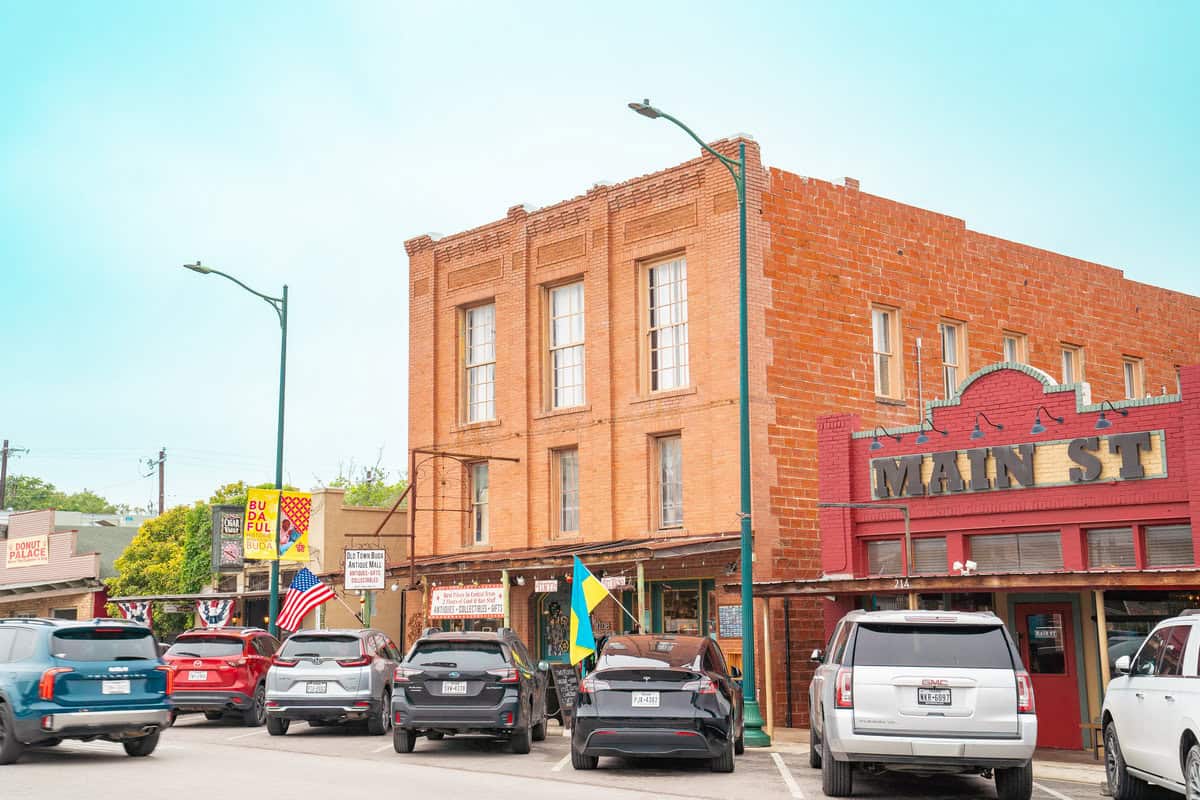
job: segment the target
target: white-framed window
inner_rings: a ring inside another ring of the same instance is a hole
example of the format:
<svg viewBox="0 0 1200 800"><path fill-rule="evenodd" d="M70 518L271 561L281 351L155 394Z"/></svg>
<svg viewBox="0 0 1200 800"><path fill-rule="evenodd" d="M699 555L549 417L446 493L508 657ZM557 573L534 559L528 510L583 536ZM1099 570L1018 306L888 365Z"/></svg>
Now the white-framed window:
<svg viewBox="0 0 1200 800"><path fill-rule="evenodd" d="M470 423L495 419L495 372L496 350L495 304L486 304L465 309L463 316L464 362L464 379L466 398L466 421Z"/></svg>
<svg viewBox="0 0 1200 800"><path fill-rule="evenodd" d="M555 488L554 509L556 521L556 533L562 535L577 534L580 530L579 463L577 448L553 450L553 483Z"/></svg>
<svg viewBox="0 0 1200 800"><path fill-rule="evenodd" d="M483 545L488 543L489 523L489 466L487 462L476 462L469 465L471 512L471 543L475 545Z"/></svg>
<svg viewBox="0 0 1200 800"><path fill-rule="evenodd" d="M948 398L954 395L966 370L966 356L965 325L960 322L944 320L939 325L940 331L942 368L944 391L944 396Z"/></svg>
<svg viewBox="0 0 1200 800"><path fill-rule="evenodd" d="M899 310L889 307L876 305L871 308L873 360L875 391L877 397L900 399L902 390L900 375L901 362L899 348Z"/></svg>
<svg viewBox="0 0 1200 800"><path fill-rule="evenodd" d="M549 332L550 408L555 409L584 405L585 399L584 340L584 284L579 282L552 288L548 291Z"/></svg>
<svg viewBox="0 0 1200 800"><path fill-rule="evenodd" d="M867 543L867 574L873 576L900 575L903 571L903 550L901 540L887 540L871 541Z"/></svg>
<svg viewBox="0 0 1200 800"><path fill-rule="evenodd" d="M1062 384L1069 384L1084 381L1083 360L1083 350L1080 346L1063 343L1061 347L1062 375Z"/></svg>
<svg viewBox="0 0 1200 800"><path fill-rule="evenodd" d="M683 492L681 436L676 434L656 437L657 455L657 485L658 527L662 529L683 527Z"/></svg>
<svg viewBox="0 0 1200 800"><path fill-rule="evenodd" d="M1127 399L1142 397L1145 393L1144 384L1144 360L1138 357L1126 356L1123 360L1123 370L1125 393Z"/></svg>
<svg viewBox="0 0 1200 800"><path fill-rule="evenodd" d="M1009 331L1003 331L1002 339L1003 360L1008 363L1018 363L1023 364L1028 363L1028 339L1026 334Z"/></svg>
<svg viewBox="0 0 1200 800"><path fill-rule="evenodd" d="M688 334L687 280L686 259L680 256L671 260L652 265L647 270L648 306L648 342L649 384L651 392L687 387L690 382Z"/></svg>

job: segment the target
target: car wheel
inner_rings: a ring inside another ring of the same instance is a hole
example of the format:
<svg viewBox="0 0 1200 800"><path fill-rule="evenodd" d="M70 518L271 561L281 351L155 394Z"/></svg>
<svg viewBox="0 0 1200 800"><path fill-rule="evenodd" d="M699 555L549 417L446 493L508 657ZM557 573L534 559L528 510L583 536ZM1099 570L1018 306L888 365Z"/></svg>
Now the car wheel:
<svg viewBox="0 0 1200 800"><path fill-rule="evenodd" d="M735 747L734 742L728 741L723 748L721 755L712 759L710 763L711 771L722 773L732 773L735 768L735 755L734 751Z"/></svg>
<svg viewBox="0 0 1200 800"><path fill-rule="evenodd" d="M830 751L827 737L823 737L821 741L821 754L822 788L825 795L831 797L846 797L851 795L853 790L853 767L851 762L837 761ZM827 722L825 728L829 729Z"/></svg>
<svg viewBox="0 0 1200 800"><path fill-rule="evenodd" d="M546 740L547 726L547 721L544 712L538 718L538 722L533 725L531 731L532 740L540 742ZM533 712L531 707L531 717Z"/></svg>
<svg viewBox="0 0 1200 800"><path fill-rule="evenodd" d="M1189 750L1186 757L1184 773L1186 793L1186 800L1200 800L1200 745L1193 745Z"/></svg>
<svg viewBox="0 0 1200 800"><path fill-rule="evenodd" d="M153 753L157 746L160 734L157 732L137 738L123 741L123 746L126 753L132 757L145 757Z"/></svg>
<svg viewBox="0 0 1200 800"><path fill-rule="evenodd" d="M10 764L16 761L24 751L24 746L16 737L11 715L7 704L0 702L0 765Z"/></svg>
<svg viewBox="0 0 1200 800"><path fill-rule="evenodd" d="M282 718L267 716L266 725L269 735L274 736L282 736L286 734L290 725L290 720Z"/></svg>
<svg viewBox="0 0 1200 800"><path fill-rule="evenodd" d="M385 692L381 701L381 707L378 713L368 718L367 725L368 733L375 736L386 735L391 727L391 696L390 692Z"/></svg>
<svg viewBox="0 0 1200 800"><path fill-rule="evenodd" d="M416 737L415 732L401 728L393 728L393 746L396 753L410 753L414 751Z"/></svg>
<svg viewBox="0 0 1200 800"><path fill-rule="evenodd" d="M816 769L820 769L822 765L822 759L821 752L819 748L819 740L817 736L815 728L810 727L809 742L809 757L808 761L810 768Z"/></svg>
<svg viewBox="0 0 1200 800"><path fill-rule="evenodd" d="M598 764L598 756L587 755L577 751L573 745L571 748L571 759L572 767L576 770L593 770L597 768Z"/></svg>
<svg viewBox="0 0 1200 800"><path fill-rule="evenodd" d="M250 707L243 712L242 717L242 722L244 726L251 727L257 727L262 725L266 721L265 694L265 685L259 685L254 693Z"/></svg>
<svg viewBox="0 0 1200 800"><path fill-rule="evenodd" d="M743 755L745 751L744 736L744 729L737 737L734 743L734 751L735 755Z"/></svg>
<svg viewBox="0 0 1200 800"><path fill-rule="evenodd" d="M527 754L531 751L532 735L530 726L525 727L514 729L510 736L510 744L511 752L515 754Z"/></svg>
<svg viewBox="0 0 1200 800"><path fill-rule="evenodd" d="M204 714L205 719L209 721L217 721L223 719L223 712L219 711L205 711Z"/></svg>
<svg viewBox="0 0 1200 800"><path fill-rule="evenodd" d="M1120 747L1119 740L1114 723L1110 722L1104 730L1105 764L1107 781L1110 794L1114 800L1143 800L1148 794L1148 784L1129 774Z"/></svg>
<svg viewBox="0 0 1200 800"><path fill-rule="evenodd" d="M1032 760L1023 766L1017 767L996 769L994 774L997 794L999 800L1031 800L1033 788L1033 775Z"/></svg>

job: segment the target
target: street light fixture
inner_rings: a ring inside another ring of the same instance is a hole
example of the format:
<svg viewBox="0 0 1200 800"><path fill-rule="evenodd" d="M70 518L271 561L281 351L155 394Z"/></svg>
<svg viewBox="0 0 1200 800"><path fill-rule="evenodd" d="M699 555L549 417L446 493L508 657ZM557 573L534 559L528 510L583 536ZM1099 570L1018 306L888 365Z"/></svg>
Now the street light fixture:
<svg viewBox="0 0 1200 800"><path fill-rule="evenodd" d="M743 650L744 745L754 747L770 746L770 738L763 729L763 722L756 696L755 671L753 593L753 537L751 519L751 483L747 311L747 247L745 142L739 142L737 161L714 150L681 121L655 107L647 99L641 103L634 102L627 104L634 112L651 119L663 118L676 125L713 156L730 172L737 190L739 214L739 400L740 444L740 515L742 632Z"/></svg>
<svg viewBox="0 0 1200 800"><path fill-rule="evenodd" d="M280 369L279 376L275 486L278 491L282 489L285 395L288 288L286 284L282 287L282 296L275 297L258 292L233 276L212 268L205 266L198 260L195 264L184 264L183 267L202 275L215 274L225 278L268 303L275 311L279 320L281 333ZM271 561L269 597L269 614L268 618L270 633L274 636L278 636L278 616L279 562L277 558ZM278 530L274 534L277 542Z"/></svg>

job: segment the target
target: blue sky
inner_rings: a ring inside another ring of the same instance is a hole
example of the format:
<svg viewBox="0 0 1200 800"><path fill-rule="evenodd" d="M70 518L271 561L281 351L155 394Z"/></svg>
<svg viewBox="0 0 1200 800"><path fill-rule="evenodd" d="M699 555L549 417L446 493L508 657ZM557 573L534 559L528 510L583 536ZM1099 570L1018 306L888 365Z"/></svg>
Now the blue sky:
<svg viewBox="0 0 1200 800"><path fill-rule="evenodd" d="M626 101L649 97L711 139L743 130L759 139L767 163L820 178L858 177L864 190L964 218L970 228L1122 268L1131 278L1200 295L1195 256L1200 119L1200 7L1193 4L746 3L741 11L726 3L66 3L9 5L0 32L0 321L0 435L31 449L12 469L140 505L155 495L154 480L140 478L138 460L168 448L168 502L191 502L227 480L272 478L278 327L266 305L215 277L201 278L177 266L200 258L270 293L288 281L292 290L286 476L303 487L334 477L341 462L405 464L407 344L405 239L427 231L453 232L501 217L515 203L544 205L578 194L598 180L620 180L693 157L697 149L678 133L626 111Z"/></svg>

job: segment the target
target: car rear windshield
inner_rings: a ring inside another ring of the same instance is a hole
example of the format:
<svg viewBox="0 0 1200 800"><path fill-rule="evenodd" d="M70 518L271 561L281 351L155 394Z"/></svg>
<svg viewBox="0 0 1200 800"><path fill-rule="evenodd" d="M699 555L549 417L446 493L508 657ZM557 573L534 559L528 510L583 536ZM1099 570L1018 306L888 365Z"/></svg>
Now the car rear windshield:
<svg viewBox="0 0 1200 800"><path fill-rule="evenodd" d="M699 669L700 654L697 647L694 643L665 638L664 639L614 640L606 644L598 660L596 669L657 669L674 668Z"/></svg>
<svg viewBox="0 0 1200 800"><path fill-rule="evenodd" d="M291 659L311 657L342 659L347 658L356 658L362 654L358 637L346 635L293 635L283 645L279 654L280 658Z"/></svg>
<svg viewBox="0 0 1200 800"><path fill-rule="evenodd" d="M224 636L191 636L178 639L167 651L166 655L183 657L212 658L234 656L240 656L243 652L243 643L239 638Z"/></svg>
<svg viewBox="0 0 1200 800"><path fill-rule="evenodd" d="M491 642L459 641L453 642L427 641L418 643L414 649L408 663L414 666L436 666L466 670L483 670L504 667L508 664L500 644Z"/></svg>
<svg viewBox="0 0 1200 800"><path fill-rule="evenodd" d="M157 660L158 653L155 641L147 629L131 628L93 628L69 629L56 632L51 639L51 653L56 658L71 661Z"/></svg>
<svg viewBox="0 0 1200 800"><path fill-rule="evenodd" d="M859 626L854 647L853 664L859 666L942 667L989 669L1012 669L1014 665L1008 643L1000 626L871 624Z"/></svg>

